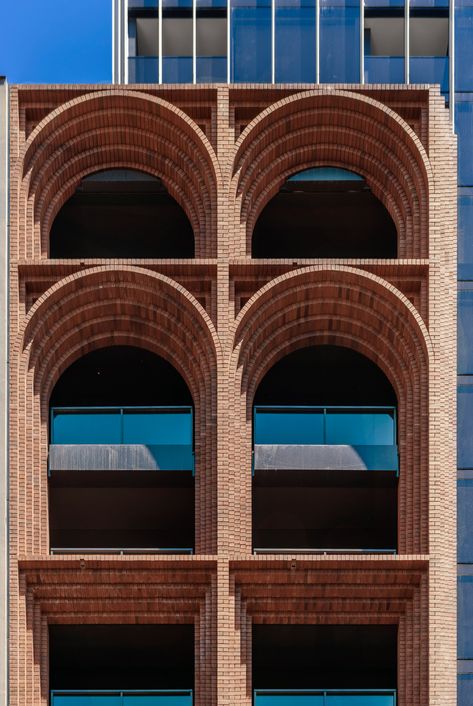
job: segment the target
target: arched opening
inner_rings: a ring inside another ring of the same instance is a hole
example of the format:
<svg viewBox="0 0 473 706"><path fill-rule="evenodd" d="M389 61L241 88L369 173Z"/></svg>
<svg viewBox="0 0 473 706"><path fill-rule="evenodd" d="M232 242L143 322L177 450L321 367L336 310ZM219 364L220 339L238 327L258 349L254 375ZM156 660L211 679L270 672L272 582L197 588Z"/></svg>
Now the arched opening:
<svg viewBox="0 0 473 706"><path fill-rule="evenodd" d="M51 548L53 552L85 550L115 552L192 552L194 547L193 408L191 395L185 381L170 363L150 351L130 346L112 346L93 351L74 362L57 381L50 398L50 451L49 455L50 531Z"/></svg>
<svg viewBox="0 0 473 706"><path fill-rule="evenodd" d="M279 191L263 209L255 225L252 240L252 257L259 258L397 258L397 234L395 224L386 208L376 197L363 177L351 171L330 167L321 167L302 171L292 175L284 182Z"/></svg>
<svg viewBox="0 0 473 706"><path fill-rule="evenodd" d="M169 193L161 179L141 171L126 169L111 169L91 174L83 178L74 193L58 212L52 226L50 236L50 258L194 258L194 238L192 226L184 210Z"/></svg>
<svg viewBox="0 0 473 706"><path fill-rule="evenodd" d="M393 387L382 371L369 359L353 350L338 346L322 345L298 349L277 362L262 379L255 394L253 409L253 545L256 552L297 550L323 552L395 552L397 547L397 488L398 462L396 420L397 400Z"/></svg>

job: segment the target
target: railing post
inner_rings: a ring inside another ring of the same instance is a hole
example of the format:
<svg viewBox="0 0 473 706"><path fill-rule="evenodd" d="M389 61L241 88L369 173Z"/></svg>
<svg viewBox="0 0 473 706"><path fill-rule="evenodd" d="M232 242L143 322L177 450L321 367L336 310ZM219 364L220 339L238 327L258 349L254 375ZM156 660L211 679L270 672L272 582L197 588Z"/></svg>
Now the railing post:
<svg viewBox="0 0 473 706"><path fill-rule="evenodd" d="M124 422L123 418L124 414L124 409L120 407L120 441L123 446L124 440Z"/></svg>

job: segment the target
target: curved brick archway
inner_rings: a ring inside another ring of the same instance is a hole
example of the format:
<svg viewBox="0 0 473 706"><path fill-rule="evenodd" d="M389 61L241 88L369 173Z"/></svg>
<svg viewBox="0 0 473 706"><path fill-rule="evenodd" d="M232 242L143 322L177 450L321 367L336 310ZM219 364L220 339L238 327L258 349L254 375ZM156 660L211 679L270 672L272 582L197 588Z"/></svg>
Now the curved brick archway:
<svg viewBox="0 0 473 706"><path fill-rule="evenodd" d="M40 431L34 453L39 462L34 466L45 469L48 450L48 414L50 393L61 374L76 360L92 350L112 345L128 345L146 348L168 360L184 378L193 397L195 414L196 491L196 546L198 552L212 552L211 540L204 530L212 525L215 510L213 502L215 463L215 431L210 422L216 394L213 372L219 358L219 345L214 327L205 311L192 296L169 278L134 267L92 268L67 278L51 288L36 302L29 315L24 329L22 362L23 378L34 390L32 401L31 417Z"/></svg>
<svg viewBox="0 0 473 706"><path fill-rule="evenodd" d="M25 144L21 160L22 191L27 207L26 228L34 231L33 252L19 253L19 257L40 256L47 257L49 248L49 231L56 215L67 199L73 194L81 179L89 173L111 168L132 168L147 172L162 179L169 192L184 209L193 227L197 257L209 257L213 255L213 245L216 226L215 209L219 169L213 149L202 131L186 114L166 101L146 94L126 90L94 93L69 101L46 117L32 133Z"/></svg>
<svg viewBox="0 0 473 706"><path fill-rule="evenodd" d="M267 108L248 125L236 143L233 167L233 195L235 199L235 221L240 224L241 234L240 243L246 242L246 251L234 254L250 256L252 234L259 214L291 174L313 166L333 166L355 171L365 178L373 193L385 206L393 219L398 233L398 257L426 257L428 253L428 206L429 192L433 182L429 161L421 142L404 120L384 105L368 97L352 93L315 89L286 98Z"/></svg>
<svg viewBox="0 0 473 706"><path fill-rule="evenodd" d="M239 435L242 458L234 464L243 468L250 467L252 403L257 386L267 371L279 360L292 351L308 346L328 344L348 347L368 357L382 369L394 387L398 400L399 426L399 444L401 463L399 490L399 552L404 553L427 553L428 526L426 508L428 492L428 374L432 353L429 335L422 320L410 302L397 290L379 277L348 267L332 267L314 266L280 276L258 291L242 310L235 323L234 351L231 366L235 376L235 407L232 415L235 420L235 434ZM251 482L249 472L246 493L251 497Z"/></svg>

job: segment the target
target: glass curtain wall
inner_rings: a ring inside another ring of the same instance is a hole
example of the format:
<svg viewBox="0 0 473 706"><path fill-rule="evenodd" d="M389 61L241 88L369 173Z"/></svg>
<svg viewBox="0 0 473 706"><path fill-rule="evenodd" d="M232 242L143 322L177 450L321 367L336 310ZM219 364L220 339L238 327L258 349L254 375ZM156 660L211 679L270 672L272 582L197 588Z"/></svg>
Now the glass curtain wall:
<svg viewBox="0 0 473 706"><path fill-rule="evenodd" d="M245 82L254 83L272 83L272 23L271 0L231 0L231 81L237 83Z"/></svg>
<svg viewBox="0 0 473 706"><path fill-rule="evenodd" d="M410 83L435 83L440 84L441 90L444 95L448 90L449 65L448 56L449 34L449 5L448 0L410 0L409 44L410 64Z"/></svg>
<svg viewBox="0 0 473 706"><path fill-rule="evenodd" d="M364 78L366 83L405 83L405 43L404 0L366 0L364 11Z"/></svg>
<svg viewBox="0 0 473 706"><path fill-rule="evenodd" d="M360 5L359 0L320 0L320 82L335 83L360 83Z"/></svg>
<svg viewBox="0 0 473 706"><path fill-rule="evenodd" d="M316 0L275 0L275 83L316 83Z"/></svg>

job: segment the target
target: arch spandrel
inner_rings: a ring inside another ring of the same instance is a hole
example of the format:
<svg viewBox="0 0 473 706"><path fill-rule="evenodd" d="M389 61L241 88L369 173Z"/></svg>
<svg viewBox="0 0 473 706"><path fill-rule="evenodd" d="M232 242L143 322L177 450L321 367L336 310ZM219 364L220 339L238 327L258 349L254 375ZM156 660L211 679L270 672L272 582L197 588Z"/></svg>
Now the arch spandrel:
<svg viewBox="0 0 473 706"><path fill-rule="evenodd" d="M244 130L235 145L233 167L232 196L235 200L235 218L245 233L240 236L246 240L246 255L251 251L251 235L258 215L292 172L314 166L333 166L354 170L365 178L377 198L383 202L397 226L400 257L425 257L428 251L428 200L433 188L432 169L424 147L415 133L401 117L379 102L360 94L315 89L280 100L260 113Z"/></svg>
<svg viewBox="0 0 473 706"><path fill-rule="evenodd" d="M213 149L206 136L194 121L180 109L164 100L147 94L126 90L95 93L71 100L44 118L30 135L20 156L22 167L22 180L20 184L25 200L31 200L28 212L28 221L35 234L34 250L47 256L49 230L55 215L77 185L82 177L97 170L121 166L142 169L162 178L170 193L185 210L194 227L198 256L211 256L216 226L215 210L216 196L221 177L219 165Z"/></svg>

